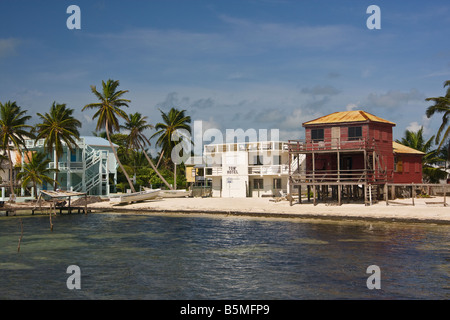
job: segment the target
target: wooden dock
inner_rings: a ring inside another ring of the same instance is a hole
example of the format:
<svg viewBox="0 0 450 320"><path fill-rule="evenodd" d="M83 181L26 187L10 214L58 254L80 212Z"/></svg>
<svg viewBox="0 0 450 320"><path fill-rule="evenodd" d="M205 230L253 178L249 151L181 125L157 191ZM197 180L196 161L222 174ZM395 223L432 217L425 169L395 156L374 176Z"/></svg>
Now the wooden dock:
<svg viewBox="0 0 450 320"><path fill-rule="evenodd" d="M85 193L62 191L41 191L37 201L35 203L23 204L19 204L9 203L5 201L0 201L0 212L5 212L6 217L11 214L15 215L19 211L24 211L29 212L33 215L37 212L46 212L46 214L52 213L56 214L59 210L59 214L63 214L82 213L86 214L91 211L87 207L87 194ZM84 197L84 206L77 205L73 206L71 202L71 197Z"/></svg>

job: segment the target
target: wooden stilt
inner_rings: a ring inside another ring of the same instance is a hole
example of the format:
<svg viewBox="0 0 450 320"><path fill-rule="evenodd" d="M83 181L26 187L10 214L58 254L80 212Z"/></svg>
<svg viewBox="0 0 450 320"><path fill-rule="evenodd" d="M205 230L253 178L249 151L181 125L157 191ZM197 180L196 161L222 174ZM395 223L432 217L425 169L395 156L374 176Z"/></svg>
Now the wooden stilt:
<svg viewBox="0 0 450 320"><path fill-rule="evenodd" d="M313 203L315 207L317 203L316 202L316 187L314 184L313 189Z"/></svg>
<svg viewBox="0 0 450 320"><path fill-rule="evenodd" d="M337 187L338 191L337 189L338 195L338 205L340 206L342 205L342 201L341 196L342 198L341 191L341 185L338 185Z"/></svg>
<svg viewBox="0 0 450 320"><path fill-rule="evenodd" d="M84 212L85 210L85 215L87 215L87 194L85 194L85 207L84 205L85 209Z"/></svg>
<svg viewBox="0 0 450 320"><path fill-rule="evenodd" d="M448 188L444 187L444 197L443 201L444 203L444 207L447 206L446 199L446 189Z"/></svg>
<svg viewBox="0 0 450 320"><path fill-rule="evenodd" d="M384 186L384 194L386 205L387 206L389 205L388 201L389 197L388 192L388 186L387 182Z"/></svg>

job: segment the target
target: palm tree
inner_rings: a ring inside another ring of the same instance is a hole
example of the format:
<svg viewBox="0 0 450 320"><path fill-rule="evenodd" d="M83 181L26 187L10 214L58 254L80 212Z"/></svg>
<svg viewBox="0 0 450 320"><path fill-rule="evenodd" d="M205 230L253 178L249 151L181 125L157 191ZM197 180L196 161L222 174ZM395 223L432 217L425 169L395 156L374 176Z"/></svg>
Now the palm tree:
<svg viewBox="0 0 450 320"><path fill-rule="evenodd" d="M438 149L440 149L447 139L450 138L450 128L449 124L450 112L450 80L447 80L444 84L444 88L448 86L448 88L445 96L427 98L426 101L433 101L435 104L427 108L426 113L428 119L436 113L441 113L443 114L442 118L442 122L440 127L436 135L436 144L440 143L439 144ZM440 138L443 133L442 139ZM450 151L448 154L450 155ZM449 127L446 129L447 126ZM449 146L450 149L450 143Z"/></svg>
<svg viewBox="0 0 450 320"><path fill-rule="evenodd" d="M36 140L44 138L44 144L50 155L55 150L55 176L54 191L57 187L59 163L59 158L63 153L63 144L64 142L71 152L72 152L77 145L76 141L80 135L78 130L81 126L81 122L72 116L74 110L66 107L66 104L58 104L54 101L48 113L43 114L37 113L42 122L37 125L37 130L38 134Z"/></svg>
<svg viewBox="0 0 450 320"><path fill-rule="evenodd" d="M94 114L93 119L98 118L96 129L98 131L102 129L106 129L106 135L118 163L128 182L132 192L136 192L131 180L130 179L128 174L120 161L109 134L114 130L119 131L120 127L118 117L127 120L127 113L120 108L124 106L128 107L128 103L132 101L121 98L129 90L122 90L118 91L119 81L109 79L106 83L102 80L102 92L98 92L95 86L91 86L92 93L97 97L100 102L96 103L92 103L84 106L82 110L83 111L87 109L97 109L96 113Z"/></svg>
<svg viewBox="0 0 450 320"><path fill-rule="evenodd" d="M170 161L170 155L172 150L175 146L175 143L172 139L172 134L176 133L178 130L183 129L190 133L191 133L191 129L190 125L191 121L191 117L185 115L186 110L179 110L172 107L167 114L160 110L163 122L156 124L155 129L159 131L153 134L151 138L159 136L156 145L162 148L162 151L158 163L162 158L165 153ZM176 165L174 162L174 184L176 190Z"/></svg>
<svg viewBox="0 0 450 320"><path fill-rule="evenodd" d="M49 168L50 160L46 158L46 154L38 152L39 153L33 152L31 158L28 155L28 161L25 161L21 172L18 173L17 178L22 180L22 187L25 188L31 182L33 186L34 190L34 194L35 200L37 197L37 186L43 184L44 181L50 184L57 183L57 181L53 179L48 175L54 173L55 169Z"/></svg>
<svg viewBox="0 0 450 320"><path fill-rule="evenodd" d="M169 189L173 189L171 185L167 182L154 165L152 161L145 150L145 146L150 146L150 142L143 132L148 129L152 129L154 127L152 125L147 123L146 117L137 112L133 114L129 114L128 119L124 126L120 126L124 129L128 130L129 134L126 141L127 143L127 147L130 147L136 150L142 149L145 156L148 162L157 174L166 185Z"/></svg>
<svg viewBox="0 0 450 320"><path fill-rule="evenodd" d="M15 198L15 195L13 181L13 167L10 143L20 152L21 147L25 145L24 137L33 138L33 134L29 130L34 127L25 124L32 117L25 115L27 111L22 109L14 102L9 101L3 104L0 103L0 130L1 147L8 152L7 153L10 167L9 175L11 195L10 199Z"/></svg>
<svg viewBox="0 0 450 320"><path fill-rule="evenodd" d="M171 151L175 145L175 143L172 139L172 134L176 132L176 130L180 129L184 129L191 133L191 128L190 126L191 120L190 116L185 115L186 110L180 110L173 108L171 108L168 114L167 114L160 110L162 118L164 122L162 123L157 123L155 127L158 131L153 134L151 138L159 136L156 145L163 148L162 149L158 163L158 165L164 155L165 154L170 155Z"/></svg>
<svg viewBox="0 0 450 320"><path fill-rule="evenodd" d="M424 128L422 127L416 132L406 130L405 135L400 141L396 139L396 142L422 152L425 153L424 157L422 158L422 162L424 179L429 181L431 183L437 183L441 179L446 178L447 173L439 168L434 166L433 165L443 161L438 155L438 149L431 150L433 145L433 141L435 140L435 136L433 136L426 141L423 136L423 132Z"/></svg>

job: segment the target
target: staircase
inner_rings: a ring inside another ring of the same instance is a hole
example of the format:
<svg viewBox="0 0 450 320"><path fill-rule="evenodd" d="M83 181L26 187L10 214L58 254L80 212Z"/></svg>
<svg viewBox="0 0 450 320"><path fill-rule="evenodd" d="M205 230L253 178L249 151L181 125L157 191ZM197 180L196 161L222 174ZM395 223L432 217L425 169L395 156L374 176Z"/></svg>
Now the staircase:
<svg viewBox="0 0 450 320"><path fill-rule="evenodd" d="M386 178L387 173L385 164L384 163L383 158L379 156L380 153L377 145L374 140L372 144L373 152L369 152L367 155L367 168L369 173L367 179L368 182L371 182L384 181Z"/></svg>
<svg viewBox="0 0 450 320"><path fill-rule="evenodd" d="M90 146L86 145L84 149L83 160L83 170L82 181L78 184L73 187L73 191L78 192L85 192L89 194L90 191L101 184L102 185L102 189L107 186L108 179L107 160L107 152L102 150L96 150Z"/></svg>
<svg viewBox="0 0 450 320"><path fill-rule="evenodd" d="M365 199L365 203L366 205L370 205L378 201L377 199L378 197L378 189L377 185L372 185L368 184L366 185L365 186L366 190L365 195L366 195Z"/></svg>

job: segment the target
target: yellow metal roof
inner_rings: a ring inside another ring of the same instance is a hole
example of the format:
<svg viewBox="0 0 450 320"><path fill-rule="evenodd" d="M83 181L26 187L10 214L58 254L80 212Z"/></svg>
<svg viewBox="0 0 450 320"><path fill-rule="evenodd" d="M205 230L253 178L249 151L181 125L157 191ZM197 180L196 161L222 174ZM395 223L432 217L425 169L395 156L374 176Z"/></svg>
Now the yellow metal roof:
<svg viewBox="0 0 450 320"><path fill-rule="evenodd" d="M393 142L393 149L394 153L411 154L417 154L423 155L426 154L422 152L412 148L406 146L401 144L394 141Z"/></svg>
<svg viewBox="0 0 450 320"><path fill-rule="evenodd" d="M361 110L357 110L355 111L350 111L336 112L304 123L303 125L325 124L330 123L338 123L359 122L364 122L368 121L385 123L390 124L395 126L395 123L386 120Z"/></svg>

